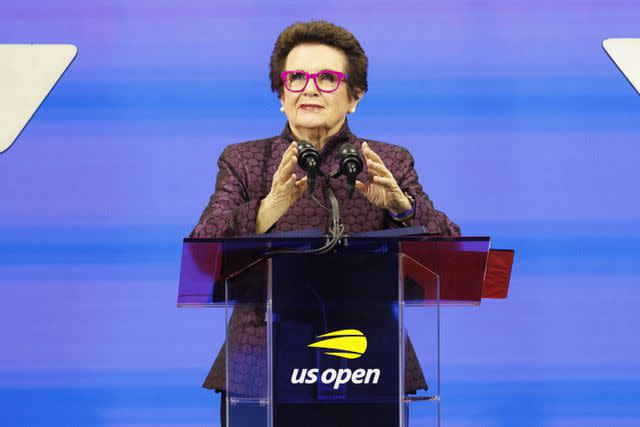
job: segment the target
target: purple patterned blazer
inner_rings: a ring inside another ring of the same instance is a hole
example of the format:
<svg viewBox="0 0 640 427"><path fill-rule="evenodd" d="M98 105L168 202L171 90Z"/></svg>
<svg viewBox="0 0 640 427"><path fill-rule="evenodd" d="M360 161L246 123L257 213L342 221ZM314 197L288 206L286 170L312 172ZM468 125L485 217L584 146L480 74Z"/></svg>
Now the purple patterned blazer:
<svg viewBox="0 0 640 427"><path fill-rule="evenodd" d="M225 148L218 161L219 170L214 193L190 236L196 238L227 237L255 234L256 218L260 202L270 191L272 178L288 146L294 139L287 125L280 136L230 145ZM424 225L431 233L459 236L461 229L441 212L435 209L419 183L412 156L404 147L357 137L350 131L346 120L338 133L330 137L321 151L322 162L321 169L326 173L336 170L339 162L338 149L345 143L352 143L361 154L361 143L366 140L370 148L380 156L387 168L391 171L400 187L415 199L415 216L408 224L395 222L384 209L373 206L358 192L354 192L353 199L341 212L345 233L353 233L414 225ZM225 343L234 354L235 360L245 360L246 364L230 367L234 372L233 378L241 382L231 385L234 390L244 391L248 394L260 393L265 387L260 360L265 360L266 342L266 327L264 312L242 311L235 309L231 317L229 327L236 329L234 342ZM330 214L320 207L306 193L279 220L269 231L287 231L322 227L326 230L330 221ZM412 392L426 387L426 382L411 343L407 340L406 359L406 390ZM203 385L208 389L225 390L225 354L223 345ZM332 187L341 206L346 202L347 194L345 176L332 181ZM358 179L367 183L366 163ZM294 170L298 177L304 176L304 172L297 165ZM321 185L317 185L316 196L322 201Z"/></svg>

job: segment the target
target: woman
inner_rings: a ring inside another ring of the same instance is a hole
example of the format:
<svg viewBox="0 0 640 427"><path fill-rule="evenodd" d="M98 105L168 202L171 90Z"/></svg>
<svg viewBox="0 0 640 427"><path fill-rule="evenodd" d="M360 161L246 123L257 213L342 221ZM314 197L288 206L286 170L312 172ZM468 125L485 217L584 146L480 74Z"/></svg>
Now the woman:
<svg viewBox="0 0 640 427"><path fill-rule="evenodd" d="M367 58L357 39L345 29L323 21L313 21L306 23L296 23L285 29L278 38L271 57L270 70L271 87L278 95L287 123L281 135L265 139L230 145L221 153L215 191L190 237L222 237L322 227L327 229L331 217L306 194L307 179L297 163L297 141L307 140L320 151L323 171L328 172L338 169L338 148L347 142L353 144L364 159L364 168L357 181L353 200L341 211L345 234L413 225L425 225L430 232L445 235L460 235L459 227L435 209L419 183L410 153L400 146L358 138L349 129L346 116L355 112L367 89ZM252 337L252 342L265 343L264 315L244 313L235 319L235 327L244 328ZM408 348L407 391L414 391L424 387L425 383L412 350ZM221 350L203 386L224 391L224 352ZM341 206L348 200L345 177L341 177L331 184ZM322 198L320 188L316 188L317 197Z"/></svg>

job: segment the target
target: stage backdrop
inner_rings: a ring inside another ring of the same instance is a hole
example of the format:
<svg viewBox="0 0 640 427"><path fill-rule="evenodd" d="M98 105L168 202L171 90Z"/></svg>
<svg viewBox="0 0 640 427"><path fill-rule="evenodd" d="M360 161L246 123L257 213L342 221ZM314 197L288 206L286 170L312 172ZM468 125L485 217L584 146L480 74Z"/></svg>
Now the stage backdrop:
<svg viewBox="0 0 640 427"><path fill-rule="evenodd" d="M0 43L72 43L79 47L78 57L13 147L0 158L0 424L8 426L194 426L217 422L217 396L198 387L223 340L223 311L175 309L181 240L193 228L213 189L218 155L227 144L279 134L286 121L275 95L269 92L268 59L278 33L296 20L326 19L350 29L360 40L370 60L369 91L349 122L356 135L403 145L413 152L421 181L437 207L459 223L465 235L492 235L493 246L517 249L509 300L483 303L482 308L443 309L443 426L640 426L640 346L638 342L640 294L640 169L640 99L600 47L604 38L639 36L640 8L637 1L458 1L355 2L159 1L52 2L27 0L0 5Z"/></svg>

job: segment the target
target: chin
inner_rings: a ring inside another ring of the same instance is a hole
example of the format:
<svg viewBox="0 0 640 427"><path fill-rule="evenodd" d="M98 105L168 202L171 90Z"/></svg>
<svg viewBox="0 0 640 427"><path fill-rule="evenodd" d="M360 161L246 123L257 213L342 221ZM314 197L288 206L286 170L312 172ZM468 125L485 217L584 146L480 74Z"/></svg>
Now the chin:
<svg viewBox="0 0 640 427"><path fill-rule="evenodd" d="M325 127L325 121L320 118L316 118L308 117L310 118L299 119L295 122L294 126L301 128L313 129L314 128L321 128Z"/></svg>

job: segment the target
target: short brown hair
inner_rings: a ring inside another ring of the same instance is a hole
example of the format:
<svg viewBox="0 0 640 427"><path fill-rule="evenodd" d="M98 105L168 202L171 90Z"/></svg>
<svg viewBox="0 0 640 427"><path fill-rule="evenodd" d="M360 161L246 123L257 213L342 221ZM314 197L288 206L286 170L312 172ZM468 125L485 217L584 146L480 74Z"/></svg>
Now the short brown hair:
<svg viewBox="0 0 640 427"><path fill-rule="evenodd" d="M281 97L283 93L283 85L280 75L284 68L287 56L292 49L301 44L322 44L337 48L344 52L347 58L348 89L351 96L357 98L356 89L366 93L368 88L367 75L368 59L360 44L353 34L341 27L326 21L297 22L284 29L277 39L270 60L270 71L271 89Z"/></svg>

